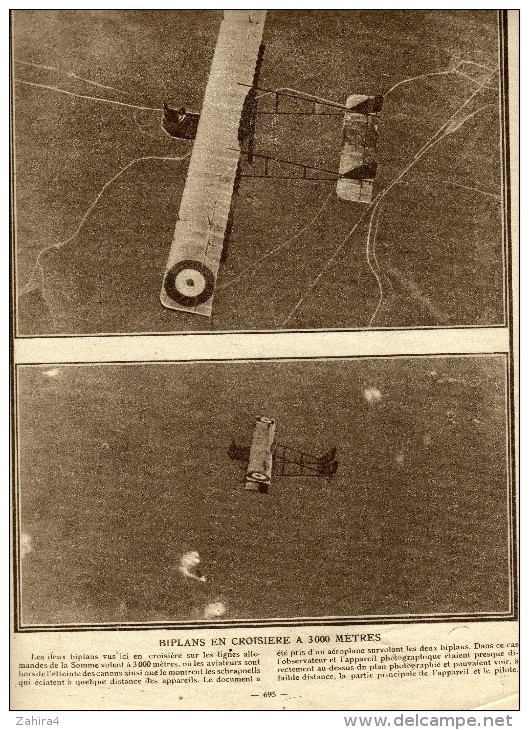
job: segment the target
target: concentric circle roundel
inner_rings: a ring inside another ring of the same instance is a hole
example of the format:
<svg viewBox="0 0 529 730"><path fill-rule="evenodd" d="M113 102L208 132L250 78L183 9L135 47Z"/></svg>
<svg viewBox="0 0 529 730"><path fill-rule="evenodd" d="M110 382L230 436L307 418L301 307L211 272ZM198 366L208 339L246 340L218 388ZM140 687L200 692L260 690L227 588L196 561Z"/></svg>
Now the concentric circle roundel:
<svg viewBox="0 0 529 730"><path fill-rule="evenodd" d="M268 476L267 475L257 471L253 471L253 472L248 473L247 477L252 480L256 481L257 482L268 482L269 480Z"/></svg>
<svg viewBox="0 0 529 730"><path fill-rule="evenodd" d="M196 260L185 260L177 263L167 272L164 283L166 293L175 302L183 306L191 307L205 302L213 295L215 280L214 275L206 265Z"/></svg>

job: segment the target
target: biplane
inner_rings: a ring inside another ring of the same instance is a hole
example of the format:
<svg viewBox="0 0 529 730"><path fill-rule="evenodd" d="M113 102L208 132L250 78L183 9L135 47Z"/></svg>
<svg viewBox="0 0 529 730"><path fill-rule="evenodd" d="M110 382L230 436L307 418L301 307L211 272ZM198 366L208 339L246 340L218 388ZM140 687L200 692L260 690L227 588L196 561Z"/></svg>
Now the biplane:
<svg viewBox="0 0 529 730"><path fill-rule="evenodd" d="M377 169L376 152L379 114L382 108L383 96L352 95L342 104L324 100L309 94L288 89L266 89L258 84L265 48L261 41L266 14L264 10L243 11L233 10L224 12L200 114L164 105L162 128L173 137L195 140L160 297L165 307L211 317L215 285L221 262L225 260L239 183L242 178L275 178L298 180L336 180L336 194L348 202L370 203ZM256 150L255 132L258 115L286 115L343 116L343 140L338 171L278 157ZM249 164L242 168L241 157Z"/></svg>
<svg viewBox="0 0 529 730"><path fill-rule="evenodd" d="M336 458L337 449L333 448L321 456L297 450L275 441L275 421L267 417L258 417L255 422L251 444L247 447L239 445L233 440L228 450L229 458L246 463L245 482L245 489L267 494L272 480L272 476L283 477L309 477L332 478L338 469L338 462Z"/></svg>

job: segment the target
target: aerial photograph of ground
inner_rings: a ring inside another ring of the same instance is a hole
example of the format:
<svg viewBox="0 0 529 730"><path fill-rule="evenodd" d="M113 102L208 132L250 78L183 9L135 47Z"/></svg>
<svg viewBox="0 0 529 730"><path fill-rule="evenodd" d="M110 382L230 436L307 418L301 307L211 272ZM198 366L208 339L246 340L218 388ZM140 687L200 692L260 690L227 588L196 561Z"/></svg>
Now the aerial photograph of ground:
<svg viewBox="0 0 529 730"><path fill-rule="evenodd" d="M503 356L435 357L431 356L294 361L26 366L17 367L18 478L16 499L18 616L21 627L168 622L270 620L303 617L500 616L511 611L511 516L507 454L505 360ZM279 463L275 464L268 494L245 490L245 464L230 457L232 443L249 446L256 417L275 419L277 441L291 449L320 455L336 448L337 472L327 476L282 476Z"/></svg>
<svg viewBox="0 0 529 730"><path fill-rule="evenodd" d="M167 309L159 300L194 141L170 136L162 126L163 105L203 115L202 104L223 15L222 11L104 10L16 10L12 15L13 240L17 329L19 336L71 334L475 326L504 324L504 262L501 101L498 13L486 10L411 10L377 11L273 10L265 15L258 82L253 149L257 156L251 165L241 142L240 172L226 252L218 273L211 317ZM335 194L345 125L342 105L354 94L382 97L376 149L377 166L371 203L344 200ZM299 165L326 171L303 177ZM263 167L266 156L282 162Z"/></svg>

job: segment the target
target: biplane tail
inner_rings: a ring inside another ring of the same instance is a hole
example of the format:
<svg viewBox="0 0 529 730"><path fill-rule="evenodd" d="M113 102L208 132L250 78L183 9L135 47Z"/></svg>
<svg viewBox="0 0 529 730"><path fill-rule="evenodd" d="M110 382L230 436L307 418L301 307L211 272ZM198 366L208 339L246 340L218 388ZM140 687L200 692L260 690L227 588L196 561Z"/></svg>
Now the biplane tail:
<svg viewBox="0 0 529 730"><path fill-rule="evenodd" d="M327 461L320 461L320 467L319 476L326 477L332 477L337 471L339 463L336 459L332 459Z"/></svg>
<svg viewBox="0 0 529 730"><path fill-rule="evenodd" d="M336 459L337 452L337 448L333 446L333 448L320 457L319 457L318 461L320 468L320 476L324 476L331 477L335 474L338 468L339 463Z"/></svg>
<svg viewBox="0 0 529 730"><path fill-rule="evenodd" d="M320 464L329 464L335 461L337 453L337 449L338 448L334 447L320 457L319 458L318 460Z"/></svg>
<svg viewBox="0 0 529 730"><path fill-rule="evenodd" d="M340 178L337 183L337 196L343 200L370 204L373 196L373 182L377 172L376 151L378 135L378 120L383 102L383 96L352 95L347 100L343 131L343 142L339 168Z"/></svg>

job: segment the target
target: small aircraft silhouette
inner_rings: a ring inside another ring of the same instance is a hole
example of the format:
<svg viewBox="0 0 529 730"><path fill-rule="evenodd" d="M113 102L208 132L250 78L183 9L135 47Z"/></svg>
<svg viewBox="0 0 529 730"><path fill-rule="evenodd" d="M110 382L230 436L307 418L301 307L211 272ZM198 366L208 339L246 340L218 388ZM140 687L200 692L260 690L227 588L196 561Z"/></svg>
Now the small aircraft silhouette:
<svg viewBox="0 0 529 730"><path fill-rule="evenodd" d="M280 477L322 477L332 478L338 468L338 462L336 458L337 448L333 448L321 456L297 450L275 441L275 421L267 417L257 417L255 424L251 445L246 447L239 445L233 440L228 450L228 454L232 460L241 461L247 464L245 479L245 489L267 494L272 479L272 475Z"/></svg>

